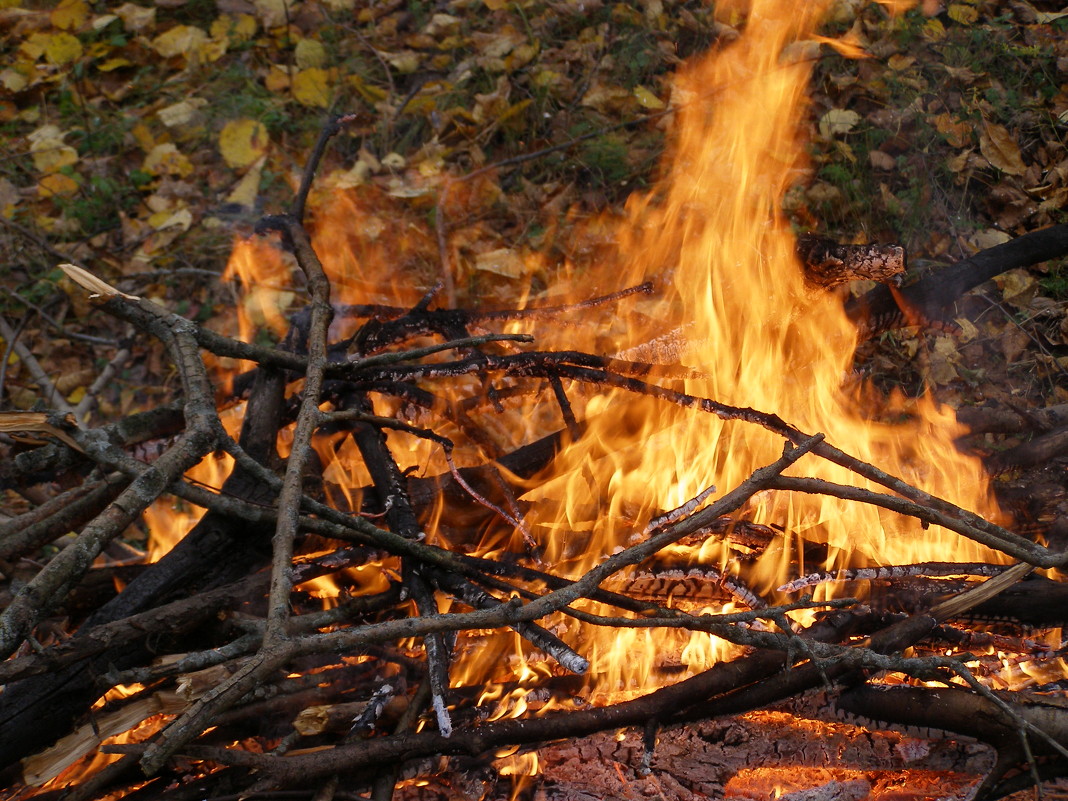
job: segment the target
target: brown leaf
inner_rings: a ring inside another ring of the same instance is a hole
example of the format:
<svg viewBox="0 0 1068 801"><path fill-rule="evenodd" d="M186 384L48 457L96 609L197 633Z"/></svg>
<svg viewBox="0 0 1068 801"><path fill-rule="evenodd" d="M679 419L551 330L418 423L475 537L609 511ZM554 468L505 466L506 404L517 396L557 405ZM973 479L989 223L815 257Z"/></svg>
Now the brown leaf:
<svg viewBox="0 0 1068 801"><path fill-rule="evenodd" d="M1009 131L1003 126L991 123L986 123L980 136L980 149L984 157L996 168L1010 175L1022 175L1026 170L1019 148Z"/></svg>

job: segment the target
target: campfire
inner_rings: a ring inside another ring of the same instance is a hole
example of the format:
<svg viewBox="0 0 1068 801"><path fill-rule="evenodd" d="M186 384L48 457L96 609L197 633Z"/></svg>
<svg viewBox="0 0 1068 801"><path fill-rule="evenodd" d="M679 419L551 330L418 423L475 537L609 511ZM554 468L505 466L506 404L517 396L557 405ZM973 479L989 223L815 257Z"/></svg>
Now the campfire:
<svg viewBox="0 0 1068 801"><path fill-rule="evenodd" d="M63 268L98 306L164 346L182 383L180 400L92 430L49 411L6 416L4 430L29 434L7 471L25 484L62 478L68 488L41 507L0 525L0 558L10 564L73 529L77 537L14 590L0 618L0 760L17 798L574 798L583 777L604 797L771 798L822 787L820 798L998 797L1068 773L1068 708L1053 694L1066 677L1059 641L1062 550L1054 531L1024 537L995 503L981 462L953 444L966 429L931 397L884 396L851 373L857 340L893 325L931 323L947 300L930 283L899 287L904 255L896 246L846 246L793 235L780 205L804 169L806 93L823 3L753 2L743 36L680 70L673 91L670 145L660 183L617 218L594 222L607 242L594 268L570 272L505 308L457 306L465 259L448 218L485 171L442 179L431 225L389 216L350 193L309 200L319 159L347 118L329 120L290 213L264 218L257 237L236 243L228 272L243 285L239 339L226 337L107 284L88 265ZM1064 226L1021 237L960 265L956 293L999 272L1068 252ZM140 518L153 532L147 560L123 563L117 538ZM437 276L399 269L413 240L441 256ZM860 277L881 283L846 303L834 285Z"/></svg>

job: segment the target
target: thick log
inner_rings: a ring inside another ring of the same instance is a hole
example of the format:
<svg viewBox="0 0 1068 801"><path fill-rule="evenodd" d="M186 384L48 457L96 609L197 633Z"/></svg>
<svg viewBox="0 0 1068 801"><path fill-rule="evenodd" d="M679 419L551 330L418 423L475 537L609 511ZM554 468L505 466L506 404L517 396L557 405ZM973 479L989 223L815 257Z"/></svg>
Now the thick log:
<svg viewBox="0 0 1068 801"><path fill-rule="evenodd" d="M847 314L865 337L872 337L891 328L937 323L942 318L945 309L966 292L1004 272L1062 256L1068 253L1068 224L1063 224L1022 235L1009 242L987 249L925 277L913 284L899 289L883 285L875 288L864 295L849 301L846 306Z"/></svg>

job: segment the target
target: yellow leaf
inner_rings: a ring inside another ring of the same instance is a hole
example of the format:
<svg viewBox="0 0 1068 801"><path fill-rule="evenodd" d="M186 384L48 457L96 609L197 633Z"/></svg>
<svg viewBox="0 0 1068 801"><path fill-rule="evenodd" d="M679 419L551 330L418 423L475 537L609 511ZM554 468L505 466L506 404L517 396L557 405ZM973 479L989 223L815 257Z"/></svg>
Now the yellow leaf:
<svg viewBox="0 0 1068 801"><path fill-rule="evenodd" d="M106 61L96 64L97 71L108 72L124 67L131 66L134 64L129 59L122 57L115 57L106 60Z"/></svg>
<svg viewBox="0 0 1068 801"><path fill-rule="evenodd" d="M143 164L143 169L153 175L174 175L185 176L191 174L194 169L192 164L186 156L177 150L176 144L171 143L163 143L155 146L147 155Z"/></svg>
<svg viewBox="0 0 1068 801"><path fill-rule="evenodd" d="M980 137L980 149L984 157L996 168L1010 175L1022 175L1026 170L1019 148L1009 131L1001 125L986 123Z"/></svg>
<svg viewBox="0 0 1068 801"><path fill-rule="evenodd" d="M327 61L327 52L321 42L311 39L306 38L298 42L294 51L294 55L297 66L301 69L306 69L318 67L323 67Z"/></svg>
<svg viewBox="0 0 1068 801"><path fill-rule="evenodd" d="M253 164L226 198L227 202L239 205L249 209L255 208L262 174L262 168L266 159L262 158Z"/></svg>
<svg viewBox="0 0 1068 801"><path fill-rule="evenodd" d="M45 56L50 63L59 66L73 62L81 56L83 51L80 41L71 34L61 31L52 35L45 49Z"/></svg>
<svg viewBox="0 0 1068 801"><path fill-rule="evenodd" d="M58 127L50 123L37 129L28 135L32 155L35 167L42 173L51 173L56 172L62 168L77 163L78 155L76 150L63 142L63 135Z"/></svg>
<svg viewBox="0 0 1068 801"><path fill-rule="evenodd" d="M298 72L292 79L292 92L295 99L302 104L308 106L325 108L329 106L331 98L331 93L327 72L320 68L312 68Z"/></svg>
<svg viewBox="0 0 1068 801"><path fill-rule="evenodd" d="M89 5L83 0L61 0L51 12L50 21L53 26L66 31L78 29L85 23L89 15Z"/></svg>
<svg viewBox="0 0 1068 801"><path fill-rule="evenodd" d="M657 97L651 90L643 86L638 86L634 88L633 93L642 107L657 110L663 109L665 106L664 102Z"/></svg>
<svg viewBox="0 0 1068 801"><path fill-rule="evenodd" d="M134 32L143 31L155 25L156 7L143 7L127 1L120 8L114 9L114 13L121 18L127 31Z"/></svg>
<svg viewBox="0 0 1068 801"><path fill-rule="evenodd" d="M963 4L954 3L948 6L947 14L950 18L959 23L965 25L970 25L976 22L979 16L979 12L975 7Z"/></svg>
<svg viewBox="0 0 1068 801"><path fill-rule="evenodd" d="M844 135L854 128L861 118L857 112L851 110L837 109L831 109L822 116L819 122L820 135L825 139L829 139L837 135Z"/></svg>
<svg viewBox="0 0 1068 801"><path fill-rule="evenodd" d="M35 32L26 38L19 46L19 51L29 59L35 61L44 54L51 39L51 35L43 32Z"/></svg>
<svg viewBox="0 0 1068 801"><path fill-rule="evenodd" d="M169 58L180 55L188 55L200 48L208 41L208 34L203 30L194 26L178 25L153 39L152 46L163 58Z"/></svg>
<svg viewBox="0 0 1068 801"><path fill-rule="evenodd" d="M914 57L901 54L894 54L888 59L887 64L892 70L899 71L906 69L917 61Z"/></svg>
<svg viewBox="0 0 1068 801"><path fill-rule="evenodd" d="M260 122L246 118L228 122L221 132L219 138L219 150L228 165L235 168L246 168L264 155L270 143L269 136L265 126Z"/></svg>
<svg viewBox="0 0 1068 801"><path fill-rule="evenodd" d="M228 39L234 42L241 43L248 41L255 35L259 24L251 14L240 14L236 16L222 15L214 20L210 28L211 37L216 40Z"/></svg>
<svg viewBox="0 0 1068 801"><path fill-rule="evenodd" d="M265 89L273 93L281 93L289 89L291 84L291 79L290 72L283 67L276 64L271 64L264 80Z"/></svg>
<svg viewBox="0 0 1068 801"><path fill-rule="evenodd" d="M38 196L43 197L60 196L65 197L69 197L77 193L79 186L77 182L71 177L61 173L52 173L42 177L38 182L37 186Z"/></svg>
<svg viewBox="0 0 1068 801"><path fill-rule="evenodd" d="M508 5L509 0L482 0L487 8L494 11L500 10L504 8Z"/></svg>

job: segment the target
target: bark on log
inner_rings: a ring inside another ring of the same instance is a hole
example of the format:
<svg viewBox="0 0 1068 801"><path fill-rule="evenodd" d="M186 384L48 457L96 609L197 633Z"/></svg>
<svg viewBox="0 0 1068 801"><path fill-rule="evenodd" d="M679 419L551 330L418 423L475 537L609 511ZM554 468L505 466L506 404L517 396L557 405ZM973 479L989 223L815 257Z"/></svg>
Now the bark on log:
<svg viewBox="0 0 1068 801"><path fill-rule="evenodd" d="M874 244L858 245L842 244L820 237L805 235L797 238L797 251L808 280L826 290L853 280L873 280L884 284L906 271L906 256L904 248L899 245L884 245Z"/></svg>

